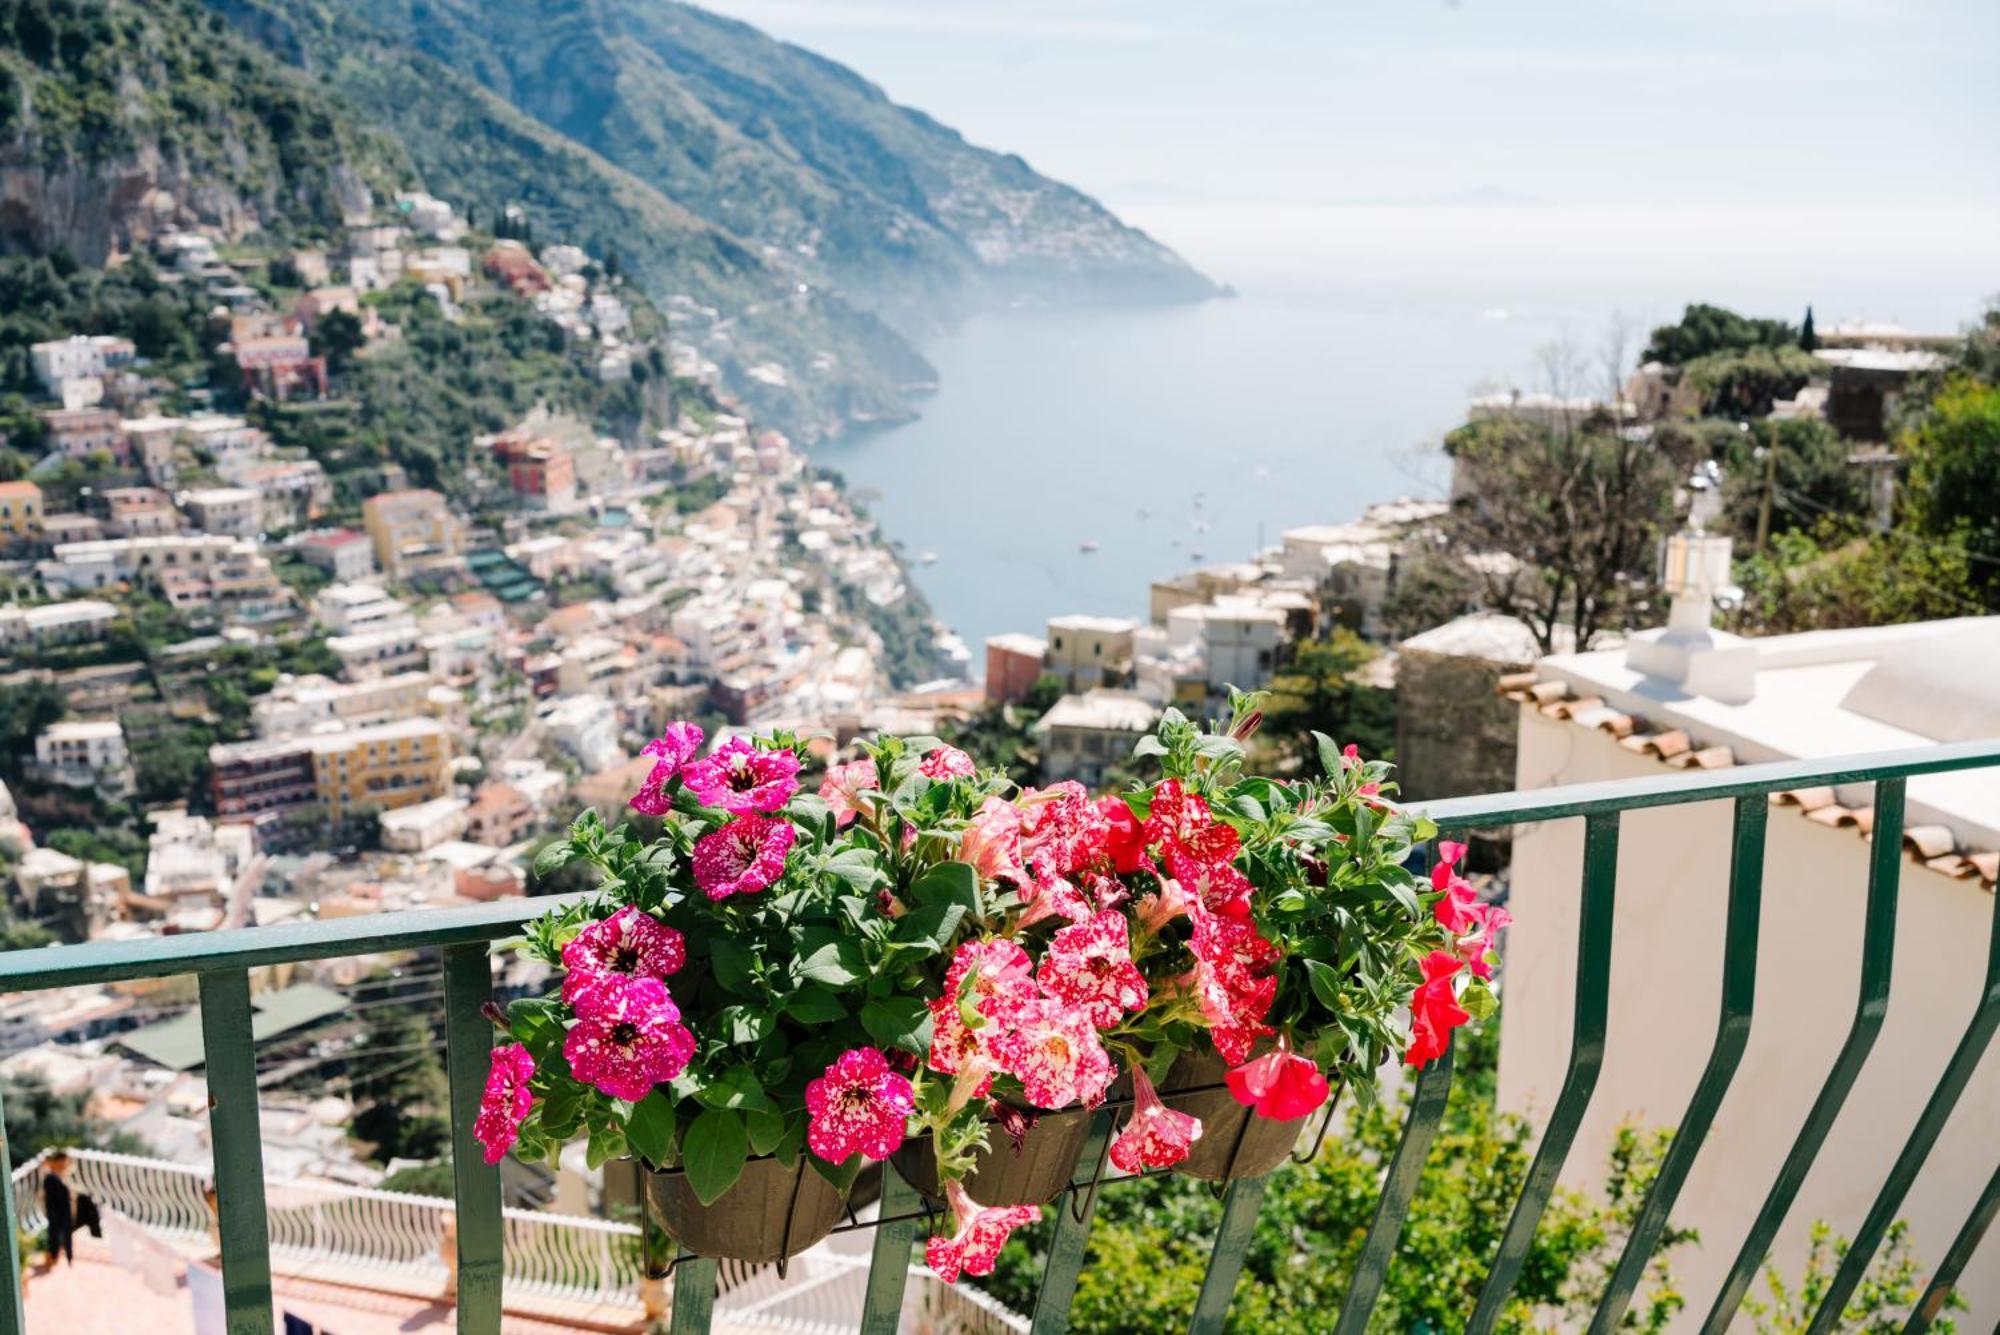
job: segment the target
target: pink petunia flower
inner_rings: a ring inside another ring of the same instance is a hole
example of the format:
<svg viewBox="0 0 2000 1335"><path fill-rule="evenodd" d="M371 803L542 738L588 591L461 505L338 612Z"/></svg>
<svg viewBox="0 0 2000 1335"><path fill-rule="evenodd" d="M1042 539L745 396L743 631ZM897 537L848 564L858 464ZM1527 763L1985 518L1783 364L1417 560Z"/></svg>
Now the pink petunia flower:
<svg viewBox="0 0 2000 1335"><path fill-rule="evenodd" d="M817 791L835 815L837 828L845 828L861 814L860 793L878 788L879 782L876 766L872 757L864 756L857 760L829 768Z"/></svg>
<svg viewBox="0 0 2000 1335"><path fill-rule="evenodd" d="M535 1073L535 1063L525 1046L516 1043L495 1048L492 1052L488 1077L474 1126L474 1134L484 1147L484 1161L489 1165L497 1164L517 1141L519 1130L532 1106L532 1094L529 1083Z"/></svg>
<svg viewBox="0 0 2000 1335"><path fill-rule="evenodd" d="M961 1273L976 1276L990 1274L1012 1230L1038 1221L1043 1213L1040 1206L984 1207L973 1201L960 1181L948 1182L945 1190L955 1228L951 1237L935 1236L928 1240L925 1253L927 1265L946 1283L955 1282Z"/></svg>
<svg viewBox="0 0 2000 1335"><path fill-rule="evenodd" d="M789 750L760 750L748 739L739 735L729 738L704 759L687 766L683 777L689 789L706 805L719 807L736 814L778 811L798 790L799 759Z"/></svg>
<svg viewBox="0 0 2000 1335"><path fill-rule="evenodd" d="M674 1078L684 1069L696 1046L692 1033L679 1023L680 1013L663 983L649 977L604 982L586 991L577 1004L577 1021L565 1038L564 1053L576 1078L614 1097L634 1103L646 1097L656 1085Z"/></svg>
<svg viewBox="0 0 2000 1335"><path fill-rule="evenodd" d="M1014 805L997 796L989 796L962 834L956 859L972 865L982 879L1023 879L1025 875L1020 862L1021 813Z"/></svg>
<svg viewBox="0 0 2000 1335"><path fill-rule="evenodd" d="M1437 846L1437 858L1430 871L1433 890L1444 890L1456 874L1455 869L1464 856L1467 846L1461 842L1441 839Z"/></svg>
<svg viewBox="0 0 2000 1335"><path fill-rule="evenodd" d="M1479 905L1476 909L1476 920L1473 930L1457 938L1455 948L1461 960L1476 977L1485 980L1492 978L1492 966L1487 957L1489 951L1494 950L1497 934L1512 924L1511 913L1503 907L1495 905Z"/></svg>
<svg viewBox="0 0 2000 1335"><path fill-rule="evenodd" d="M684 935L630 904L610 918L589 925L563 947L562 960L567 971L562 988L563 1000L574 1007L583 991L609 977L647 977L662 980L681 969L687 960Z"/></svg>
<svg viewBox="0 0 2000 1335"><path fill-rule="evenodd" d="M933 1021L933 1039L926 1062L932 1070L959 1078L954 1100L958 1104L986 1094L997 1066L990 1043L997 1030L992 1014L1004 1015L1038 996L1030 959L1022 948L1010 940L965 941L958 949L944 979L943 995L928 1002ZM978 1023L968 1020L968 1010Z"/></svg>
<svg viewBox="0 0 2000 1335"><path fill-rule="evenodd" d="M722 900L734 894L750 894L766 889L782 875L786 856L796 838L796 831L788 821L753 814L741 816L696 840L691 861L696 882L711 900Z"/></svg>
<svg viewBox="0 0 2000 1335"><path fill-rule="evenodd" d="M1250 921L1212 913L1196 901L1188 905L1193 928L1190 946L1196 963L1183 982L1190 988L1208 1024L1212 1042L1224 1060L1234 1065L1246 1060L1256 1039L1270 1030L1263 1022L1275 999L1277 982L1273 971L1282 953L1258 932Z"/></svg>
<svg viewBox="0 0 2000 1335"><path fill-rule="evenodd" d="M1115 1166L1126 1173L1138 1173L1150 1168L1170 1167L1186 1158L1194 1141L1201 1137L1203 1129L1197 1117L1165 1107L1144 1069L1135 1065L1132 1071L1135 1099L1134 1106L1124 1128L1109 1146L1109 1157Z"/></svg>
<svg viewBox="0 0 2000 1335"><path fill-rule="evenodd" d="M919 772L928 778L940 782L973 775L976 767L971 757L964 751L949 745L941 745L925 755L919 765Z"/></svg>
<svg viewBox="0 0 2000 1335"><path fill-rule="evenodd" d="M1046 996L1014 1005L1002 1015L989 1047L1000 1068L1019 1080L1030 1103L1053 1111L1079 1104L1092 1108L1102 1101L1114 1077L1114 1066L1086 1012Z"/></svg>
<svg viewBox="0 0 2000 1335"><path fill-rule="evenodd" d="M697 754L704 738L703 730L692 722L675 722L667 726L662 735L646 745L641 755L657 757L656 763L639 789L629 801L629 807L644 814L660 816L671 810L671 799L666 790L668 785Z"/></svg>
<svg viewBox="0 0 2000 1335"><path fill-rule="evenodd" d="M1105 819L1109 831L1107 849L1115 872L1122 875L1137 871L1145 864L1146 830L1124 799L1116 796L1108 796L1098 800L1096 806Z"/></svg>
<svg viewBox="0 0 2000 1335"><path fill-rule="evenodd" d="M1132 960L1127 920L1119 911L1100 912L1083 923L1058 930L1051 939L1037 973L1038 981L1049 994L1068 1006L1081 1007L1098 1029L1114 1027L1126 1012L1143 1010L1149 994L1145 979Z"/></svg>
<svg viewBox="0 0 2000 1335"><path fill-rule="evenodd" d="M1262 1057L1255 1058L1227 1072L1225 1082L1236 1101L1252 1108L1256 1115L1279 1121L1290 1121L1306 1116L1324 1103L1329 1093L1329 1084L1315 1062L1290 1050L1288 1043L1281 1040L1277 1048Z"/></svg>
<svg viewBox="0 0 2000 1335"><path fill-rule="evenodd" d="M1434 950L1422 962L1423 983L1415 990L1410 1003L1412 1040L1405 1057L1407 1063L1420 1067L1440 1056L1447 1050L1451 1030L1469 1021L1471 1016L1458 1002L1452 980L1462 967L1462 960L1447 952Z"/></svg>
<svg viewBox="0 0 2000 1335"><path fill-rule="evenodd" d="M1082 869L1109 861L1111 822L1076 781L1064 781L1042 790L1029 789L1021 795L1023 861L1039 880L1070 877Z"/></svg>
<svg viewBox="0 0 2000 1335"><path fill-rule="evenodd" d="M907 1118L914 1112L914 1091L908 1079L892 1070L882 1052L870 1046L846 1051L805 1089L805 1098L809 1119L807 1141L813 1152L828 1163L841 1164L857 1152L876 1162L888 1158L905 1139Z"/></svg>

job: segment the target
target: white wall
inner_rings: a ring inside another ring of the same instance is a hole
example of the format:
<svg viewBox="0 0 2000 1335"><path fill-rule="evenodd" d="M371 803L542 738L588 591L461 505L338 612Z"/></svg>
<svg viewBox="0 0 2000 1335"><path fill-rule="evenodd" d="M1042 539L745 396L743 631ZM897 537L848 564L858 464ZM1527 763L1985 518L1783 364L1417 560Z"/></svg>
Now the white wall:
<svg viewBox="0 0 2000 1335"><path fill-rule="evenodd" d="M1700 1322L1846 1036L1855 1009L1869 845L1851 829L1830 829L1806 820L1794 806L1770 809L1755 1013L1748 1048L1673 1215L1676 1224L1700 1229L1702 1244L1681 1249L1674 1267L1689 1304L1678 1329ZM1629 813L1622 817L1607 1050L1601 1078L1561 1181L1594 1192L1603 1181L1610 1144L1622 1120L1667 1127L1679 1121L1712 1045L1718 1015L1731 812L1728 801ZM1951 879L1904 861L1891 1000L1883 1029L1778 1238L1773 1255L1788 1278L1797 1278L1811 1220L1825 1218L1842 1237L1857 1230L1971 1016L1983 982L1995 897L1976 882ZM1544 1117L1557 1096L1568 1057L1577 943L1582 821L1566 820L1523 828L1515 842L1512 909L1503 998L1500 1107ZM1900 1210L1925 1275L1941 1257L2000 1159L2000 1054L1990 1048ZM1672 773L1656 760L1622 750L1610 737L1523 708L1517 783L1523 788ZM2000 1230L1993 1231L1967 1266L1959 1289L1973 1307L1960 1329L1991 1329L2000 1315Z"/></svg>

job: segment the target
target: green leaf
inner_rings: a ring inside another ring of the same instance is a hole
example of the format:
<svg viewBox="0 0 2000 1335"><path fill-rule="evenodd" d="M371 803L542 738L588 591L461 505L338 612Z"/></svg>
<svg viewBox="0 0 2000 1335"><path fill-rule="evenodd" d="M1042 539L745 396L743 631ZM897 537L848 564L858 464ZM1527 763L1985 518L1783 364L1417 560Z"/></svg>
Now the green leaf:
<svg viewBox="0 0 2000 1335"><path fill-rule="evenodd" d="M1337 1010L1340 993L1340 975L1329 965L1319 960L1309 958L1304 961L1311 990L1319 1001L1330 1010Z"/></svg>
<svg viewBox="0 0 2000 1335"><path fill-rule="evenodd" d="M538 879L552 875L568 864L576 854L575 845L568 839L558 839L544 846L534 859L533 872Z"/></svg>
<svg viewBox="0 0 2000 1335"><path fill-rule="evenodd" d="M745 1118L749 1148L753 1154L762 1155L772 1153L783 1139L786 1131L786 1118L775 1110L747 1111Z"/></svg>
<svg viewBox="0 0 2000 1335"><path fill-rule="evenodd" d="M808 1154L808 1163L843 1195L851 1189L865 1161L863 1155L856 1153L840 1164L831 1164L814 1154Z"/></svg>
<svg viewBox="0 0 2000 1335"><path fill-rule="evenodd" d="M793 993L785 1004L785 1011L804 1024L838 1023L849 1016L848 1008L836 995L819 986L806 986Z"/></svg>
<svg viewBox="0 0 2000 1335"><path fill-rule="evenodd" d="M980 910L978 879L976 871L970 864L953 861L934 865L915 878L910 887L910 898L913 904L922 906L942 902L962 905L967 912L977 916Z"/></svg>
<svg viewBox="0 0 2000 1335"><path fill-rule="evenodd" d="M795 1115L786 1119L782 1136L772 1151L774 1158L788 1169L795 1167L804 1148L807 1131L807 1122L804 1115Z"/></svg>
<svg viewBox="0 0 2000 1335"><path fill-rule="evenodd" d="M1343 758L1340 746L1324 734L1314 730L1312 734L1315 741L1319 760L1323 773L1330 778L1340 773L1343 766Z"/></svg>
<svg viewBox="0 0 2000 1335"><path fill-rule="evenodd" d="M745 1065L735 1065L727 1068L716 1077L708 1081L697 1093L698 1100L711 1109L763 1110L772 1106L769 1098L752 1069Z"/></svg>
<svg viewBox="0 0 2000 1335"><path fill-rule="evenodd" d="M964 903L953 900L939 900L919 905L897 920L890 940L897 945L919 945L941 952L949 946L969 910Z"/></svg>
<svg viewBox="0 0 2000 1335"><path fill-rule="evenodd" d="M674 1150L674 1135L677 1117L674 1105L662 1091L656 1089L634 1106L625 1128L626 1139L630 1147L656 1168L672 1162Z"/></svg>
<svg viewBox="0 0 2000 1335"><path fill-rule="evenodd" d="M734 940L719 937L709 941L709 958L717 983L727 991L739 993L752 990L754 957L747 947Z"/></svg>
<svg viewBox="0 0 2000 1335"><path fill-rule="evenodd" d="M878 1044L891 1047L899 1047L921 1055L929 1052L932 1024L929 1009L923 1001L912 997L891 997L868 1002L861 1011L862 1025Z"/></svg>
<svg viewBox="0 0 2000 1335"><path fill-rule="evenodd" d="M566 1033L561 1017L561 1003L549 999L525 998L511 1002L507 1008L508 1028L515 1038L526 1046L539 1066L560 1051Z"/></svg>
<svg viewBox="0 0 2000 1335"><path fill-rule="evenodd" d="M1497 1000L1485 982L1475 978L1465 988L1459 998L1460 1005L1471 1015L1473 1021L1484 1021L1497 1011Z"/></svg>
<svg viewBox="0 0 2000 1335"><path fill-rule="evenodd" d="M863 980L868 974L859 944L852 939L841 937L826 941L801 957L796 966L799 978L838 988L848 987Z"/></svg>
<svg viewBox="0 0 2000 1335"><path fill-rule="evenodd" d="M682 1165L690 1186L704 1205L712 1205L739 1179L748 1156L747 1132L742 1117L733 1110L710 1108L699 1114L687 1128L682 1145Z"/></svg>
<svg viewBox="0 0 2000 1335"><path fill-rule="evenodd" d="M864 894L873 888L876 883L884 878L877 862L877 855L872 849L850 846L829 859L824 868L825 872L844 881L855 890Z"/></svg>
<svg viewBox="0 0 2000 1335"><path fill-rule="evenodd" d="M593 1170L606 1162L623 1154L626 1148L626 1137L622 1128L610 1121L591 1125L586 1150L586 1162Z"/></svg>
<svg viewBox="0 0 2000 1335"><path fill-rule="evenodd" d="M771 1033L777 1023L773 1012L758 1006L734 1005L722 1009L715 1016L715 1031L734 1046L751 1046L761 1041Z"/></svg>

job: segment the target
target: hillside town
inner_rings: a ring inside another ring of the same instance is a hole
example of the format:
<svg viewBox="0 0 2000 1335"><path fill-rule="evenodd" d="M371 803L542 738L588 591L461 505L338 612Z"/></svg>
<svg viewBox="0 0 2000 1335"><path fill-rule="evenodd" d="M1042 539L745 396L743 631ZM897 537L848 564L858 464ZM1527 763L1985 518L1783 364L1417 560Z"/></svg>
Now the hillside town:
<svg viewBox="0 0 2000 1335"><path fill-rule="evenodd" d="M650 763L637 753L669 718L702 718L714 732L781 727L846 737L882 729L926 731L970 709L963 652L933 630L875 524L778 431L759 428L714 389L715 370L578 246L476 235L447 203L415 192L357 219L324 247L255 253L200 231L169 231L138 262L205 318L215 354L209 374L178 375L141 357L131 336L78 332L31 348L39 399L9 443L30 465L0 489L6 600L0 611L1 693L10 729L0 804L8 931L15 945L118 940L490 901L528 891L533 850L587 806L614 818ZM336 475L287 435L349 409L345 373L405 337L392 313L413 300L455 325L482 307L531 315L576 373L601 386L653 381L642 424L620 435L547 401L526 403L512 424L464 441L464 469L442 486L416 486L392 456ZM172 1159L199 1161L207 1134L187 998L114 985L9 999L0 1012L0 1077L36 1079L60 1096L84 1093L115 1132ZM261 1056L310 1075L363 1033L351 976L335 969L258 993ZM288 1173L363 1184L381 1180L347 1135L352 1100L278 1094L265 1128Z"/></svg>

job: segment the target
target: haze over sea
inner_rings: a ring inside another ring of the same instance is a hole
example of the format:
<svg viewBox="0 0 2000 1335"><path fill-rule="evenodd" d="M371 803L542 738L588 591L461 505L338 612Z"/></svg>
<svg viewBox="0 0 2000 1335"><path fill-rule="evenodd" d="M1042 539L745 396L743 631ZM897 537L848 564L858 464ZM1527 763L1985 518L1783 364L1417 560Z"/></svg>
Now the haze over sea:
<svg viewBox="0 0 2000 1335"><path fill-rule="evenodd" d="M1697 300L1797 322L1810 302L1820 328L1856 317L1945 331L1965 325L2000 288L2000 208L1612 208L1529 205L1254 207L1131 204L1118 210L1240 295L1195 306L1056 314L1027 311L979 317L926 349L940 371L941 391L920 404L921 421L822 448L820 461L843 472L903 550L939 617L965 637L979 669L983 637L1006 629L1041 633L1050 614L1078 612L1145 617L1148 583L1197 563L1241 560L1289 526L1352 520L1366 504L1403 495L1440 496L1447 476L1437 445L1473 394L1506 387L1541 388L1538 350L1563 338L1594 354L1614 316L1631 323L1635 356L1648 330Z"/></svg>

